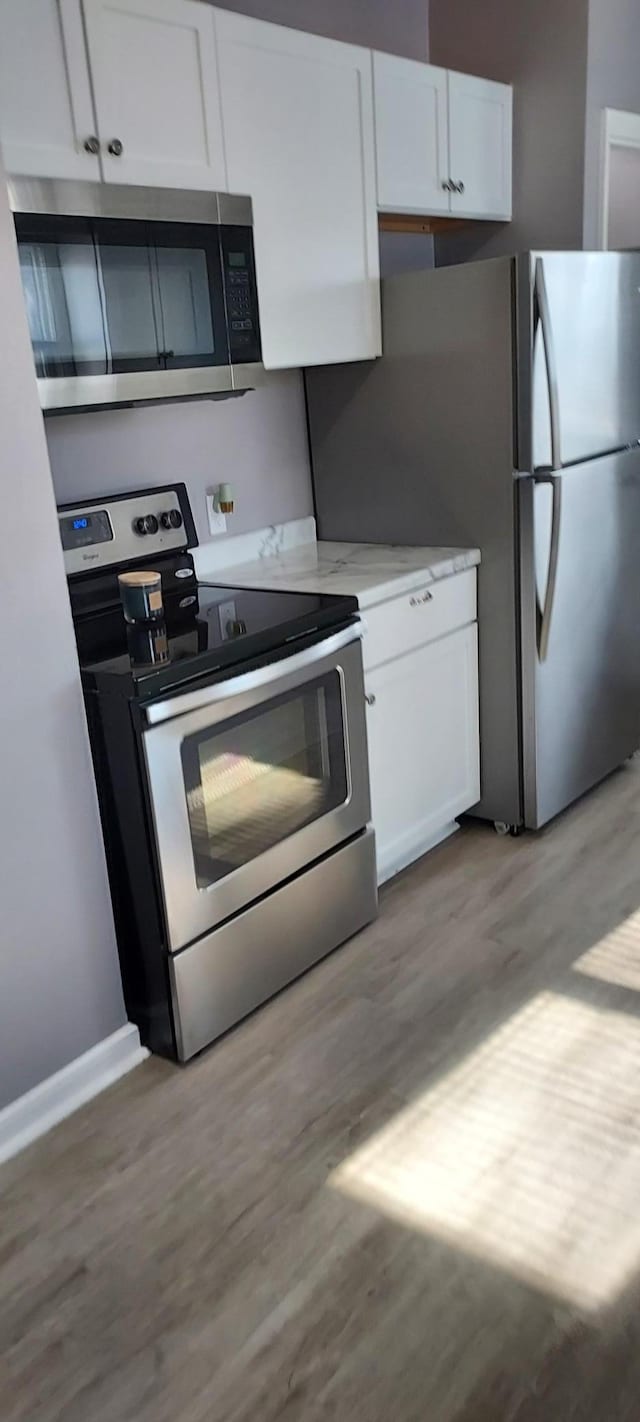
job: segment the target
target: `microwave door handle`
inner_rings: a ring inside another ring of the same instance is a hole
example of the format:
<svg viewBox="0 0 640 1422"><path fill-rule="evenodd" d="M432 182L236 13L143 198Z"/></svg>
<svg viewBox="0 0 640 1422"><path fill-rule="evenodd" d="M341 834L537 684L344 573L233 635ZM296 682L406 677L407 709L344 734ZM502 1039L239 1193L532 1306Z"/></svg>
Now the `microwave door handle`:
<svg viewBox="0 0 640 1422"><path fill-rule="evenodd" d="M151 302L154 326L154 333L156 342L158 366L166 368L166 338L159 257L157 246L150 243L148 249L148 260L151 291Z"/></svg>
<svg viewBox="0 0 640 1422"><path fill-rule="evenodd" d="M543 259L539 257L536 261L534 286L535 308L534 330L539 324L541 330L547 386L551 437L551 471L557 471L562 469L559 385L557 365Z"/></svg>
<svg viewBox="0 0 640 1422"><path fill-rule="evenodd" d="M312 666L363 637L366 625L360 620L332 636L327 637L298 653L243 674L232 676L222 682L204 687L147 707L145 711L147 725L152 726L226 700L232 700L241 695L280 681L285 677Z"/></svg>
<svg viewBox="0 0 640 1422"><path fill-rule="evenodd" d="M93 232L92 239L99 299L102 316L104 345L105 349L105 373L110 376L113 372L113 360L108 318L108 307L100 247Z"/></svg>

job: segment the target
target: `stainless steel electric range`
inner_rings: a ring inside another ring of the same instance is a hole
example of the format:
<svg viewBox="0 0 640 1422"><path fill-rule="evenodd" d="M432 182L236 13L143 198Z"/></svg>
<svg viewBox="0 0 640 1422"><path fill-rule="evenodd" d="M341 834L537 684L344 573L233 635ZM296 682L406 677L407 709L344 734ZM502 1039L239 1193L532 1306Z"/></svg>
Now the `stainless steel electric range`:
<svg viewBox="0 0 640 1422"><path fill-rule="evenodd" d="M60 507L59 518L92 745L127 1009L149 1049L185 1061L374 917L377 907L374 843L370 814L360 623L355 598L262 592L197 583L191 549L197 541L186 489L178 484ZM161 572L165 621L127 626L119 602L117 574L133 567Z"/></svg>

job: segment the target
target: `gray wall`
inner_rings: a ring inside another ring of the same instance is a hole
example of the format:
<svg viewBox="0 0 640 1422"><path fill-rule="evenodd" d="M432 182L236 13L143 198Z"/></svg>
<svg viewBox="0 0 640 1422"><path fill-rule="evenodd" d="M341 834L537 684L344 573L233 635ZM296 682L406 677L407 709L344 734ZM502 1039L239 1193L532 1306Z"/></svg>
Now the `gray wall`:
<svg viewBox="0 0 640 1422"><path fill-rule="evenodd" d="M436 64L514 84L514 216L511 225L477 224L459 235L442 237L436 240L437 263L503 254L533 247L579 248L582 243L584 130L585 126L588 0L476 0L430 0L430 58ZM603 12L610 0L601 0Z"/></svg>
<svg viewBox="0 0 640 1422"><path fill-rule="evenodd" d="M401 233L379 232L380 268L381 278L404 272L431 268L435 265L434 248L434 240L432 236L415 233Z"/></svg>
<svg viewBox="0 0 640 1422"><path fill-rule="evenodd" d="M2 984L0 992L0 1107L13 1100L126 1022L71 618L47 455L22 298L13 229L7 204L4 176L0 166L0 309L3 315L0 348L0 460L3 506L3 554L0 566L0 595L3 611L3 681L0 720L0 879Z"/></svg>
<svg viewBox="0 0 640 1422"><path fill-rule="evenodd" d="M589 15L588 69L586 106L586 140L584 194L584 248L596 247L598 240L599 214L600 148L603 108L610 107L640 113L640 0L590 0Z"/></svg>
<svg viewBox="0 0 640 1422"><path fill-rule="evenodd" d="M298 28L343 41L380 49L421 60L428 58L428 0L210 0L224 8L257 18Z"/></svg>
<svg viewBox="0 0 640 1422"><path fill-rule="evenodd" d="M227 521L228 532L236 533L307 515L313 512L302 383L300 372L272 373L265 387L238 398L52 417L46 425L52 473L58 502L182 479L187 484L201 542L210 539L206 518L205 493L219 482L231 482L236 498L236 512Z"/></svg>

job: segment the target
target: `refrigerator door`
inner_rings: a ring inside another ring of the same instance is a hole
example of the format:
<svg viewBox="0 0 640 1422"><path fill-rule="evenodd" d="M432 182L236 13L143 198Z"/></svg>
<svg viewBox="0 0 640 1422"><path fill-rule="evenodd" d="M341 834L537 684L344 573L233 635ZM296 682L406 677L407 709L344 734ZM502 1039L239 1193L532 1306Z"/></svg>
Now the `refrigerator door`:
<svg viewBox="0 0 640 1422"><path fill-rule="evenodd" d="M553 464L551 395L557 399L557 429L559 460L565 466L622 448L640 439L640 254L594 252L530 253L518 259L518 327L519 341L517 466L523 473ZM554 364L555 392L550 389L548 356L551 351Z"/></svg>
<svg viewBox="0 0 640 1422"><path fill-rule="evenodd" d="M640 451L633 449L544 476L517 480L520 551L524 802L526 827L539 828L624 761L640 744Z"/></svg>

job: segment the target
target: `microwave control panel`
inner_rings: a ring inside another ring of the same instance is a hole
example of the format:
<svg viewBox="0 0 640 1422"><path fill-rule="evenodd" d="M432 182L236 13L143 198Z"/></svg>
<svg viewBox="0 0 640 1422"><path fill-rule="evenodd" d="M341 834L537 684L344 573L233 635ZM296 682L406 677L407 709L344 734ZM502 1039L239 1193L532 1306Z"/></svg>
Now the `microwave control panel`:
<svg viewBox="0 0 640 1422"><path fill-rule="evenodd" d="M256 281L251 227L225 225L222 230L222 243L223 265L231 363L249 363L261 360L261 354Z"/></svg>

